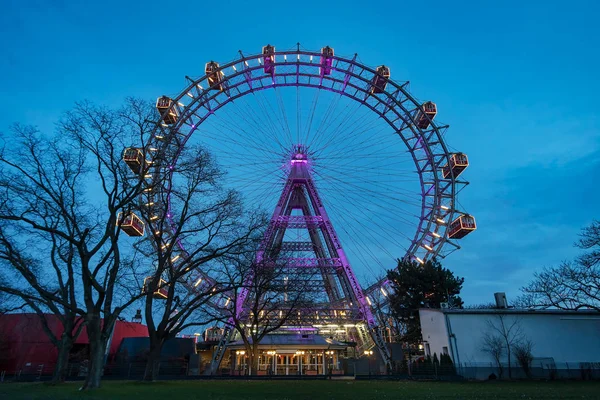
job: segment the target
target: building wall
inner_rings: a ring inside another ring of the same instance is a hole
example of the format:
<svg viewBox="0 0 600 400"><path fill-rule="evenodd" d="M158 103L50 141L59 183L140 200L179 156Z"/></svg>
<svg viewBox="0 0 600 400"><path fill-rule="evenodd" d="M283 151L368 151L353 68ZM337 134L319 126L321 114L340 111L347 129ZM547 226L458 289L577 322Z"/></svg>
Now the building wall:
<svg viewBox="0 0 600 400"><path fill-rule="evenodd" d="M580 363L585 362L600 363L600 313L580 312L545 312L504 310L478 310L474 312L449 311L445 313L440 310L420 310L423 338L429 342L432 352L440 353L450 340L451 349L450 354L456 365L464 366L490 366L493 362L491 356L482 350L483 335L494 332L490 324L499 327L502 317L507 327L516 322L520 329L519 337L533 341L533 355L536 360L551 359L559 370L570 363L573 368L579 368ZM509 362L505 354L502 361Z"/></svg>
<svg viewBox="0 0 600 400"><path fill-rule="evenodd" d="M19 370L29 370L36 371L37 366L44 365L43 373L51 373L59 353L42 328L42 323L37 314L29 313L0 315L0 372L5 371L9 374ZM148 337L147 326L141 324L117 320L109 347L109 358L116 353L123 339L127 337ZM63 329L59 319L54 314L45 314L51 331L59 338L62 333ZM89 342L86 330L84 328L74 344L86 346Z"/></svg>
<svg viewBox="0 0 600 400"><path fill-rule="evenodd" d="M429 309L422 309L420 312L420 320L425 350L425 354L433 357L434 353L438 353L438 360L443 351L444 347L450 350L449 337L446 327L446 323L444 315L437 310Z"/></svg>

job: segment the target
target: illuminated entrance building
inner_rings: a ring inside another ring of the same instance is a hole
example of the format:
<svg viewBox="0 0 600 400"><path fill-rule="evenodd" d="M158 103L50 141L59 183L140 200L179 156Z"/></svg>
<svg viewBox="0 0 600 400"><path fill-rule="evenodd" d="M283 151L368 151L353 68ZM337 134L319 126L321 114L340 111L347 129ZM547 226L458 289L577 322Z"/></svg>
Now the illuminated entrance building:
<svg viewBox="0 0 600 400"><path fill-rule="evenodd" d="M346 355L348 345L331 339L327 339L320 335L310 334L268 334L259 345L259 358L257 375L308 375L343 374L342 357ZM248 359L243 342L239 341L229 344L232 375L245 375L248 370Z"/></svg>

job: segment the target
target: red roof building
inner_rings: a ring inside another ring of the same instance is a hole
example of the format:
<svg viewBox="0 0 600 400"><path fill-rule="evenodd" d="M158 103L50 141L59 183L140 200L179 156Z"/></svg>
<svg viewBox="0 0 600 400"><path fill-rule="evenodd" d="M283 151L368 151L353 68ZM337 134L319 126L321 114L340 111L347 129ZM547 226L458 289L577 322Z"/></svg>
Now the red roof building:
<svg viewBox="0 0 600 400"><path fill-rule="evenodd" d="M0 375L3 371L7 376L20 373L31 374L51 374L58 355L57 350L44 331L40 318L34 313L0 315ZM131 337L148 337L147 327L139 323L117 321L109 344L108 361L115 355L123 339ZM85 327L76 340L72 350L70 358L79 361L87 358L89 342ZM62 325L56 316L52 314L45 314L51 331L58 337L63 333Z"/></svg>

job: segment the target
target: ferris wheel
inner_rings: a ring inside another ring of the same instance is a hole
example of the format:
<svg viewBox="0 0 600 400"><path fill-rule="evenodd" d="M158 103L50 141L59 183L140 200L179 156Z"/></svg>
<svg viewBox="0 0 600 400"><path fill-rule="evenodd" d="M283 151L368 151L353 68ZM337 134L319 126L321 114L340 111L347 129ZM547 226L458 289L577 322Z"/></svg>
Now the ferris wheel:
<svg viewBox="0 0 600 400"><path fill-rule="evenodd" d="M170 200L159 192L167 193L176 172L178 159L186 147L193 143L200 144L211 152L227 175L223 179L223 185L241 192L245 203L271 211L275 208L290 172L290 162L301 147L302 160L308 162L314 183L354 270L373 284L364 290L367 299L376 292L386 294L390 289L384 275L402 258L421 263L435 257L443 257L460 248L457 241L476 229L475 219L459 206L458 193L468 184L460 176L469 164L465 153L451 151L445 140L448 125L437 123L438 107L433 101L418 101L409 91L409 83L392 81L390 67L383 65L374 68L361 63L357 56L341 57L329 46L313 51L297 48L281 51L268 44L255 54L241 53L232 61L224 63L209 61L197 78L186 77L188 83L178 95L159 97L155 105L161 117L144 148L127 148L123 158L135 174L141 174L153 190L143 194L139 202L157 217L169 216ZM131 236L143 235L146 222L152 233L152 218L144 222L131 212L120 226ZM211 277L201 270L191 271L186 283L190 290L211 283ZM179 242L177 258L186 256L185 243ZM161 232L167 242L169 232ZM170 221L175 232L177 221Z"/></svg>

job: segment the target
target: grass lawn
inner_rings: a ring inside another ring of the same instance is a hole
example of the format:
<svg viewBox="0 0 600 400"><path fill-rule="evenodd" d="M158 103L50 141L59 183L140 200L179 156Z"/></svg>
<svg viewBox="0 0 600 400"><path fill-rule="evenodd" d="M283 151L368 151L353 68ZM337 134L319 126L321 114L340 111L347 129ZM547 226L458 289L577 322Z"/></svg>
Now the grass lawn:
<svg viewBox="0 0 600 400"><path fill-rule="evenodd" d="M364 400L373 399L479 399L600 399L600 382L420 382L404 381L400 382L370 381L237 381L167 381L147 383L111 381L104 382L101 389L91 392L78 392L79 382L74 382L54 387L41 383L10 383L0 384L0 399L125 399L129 400L224 399L356 399Z"/></svg>

